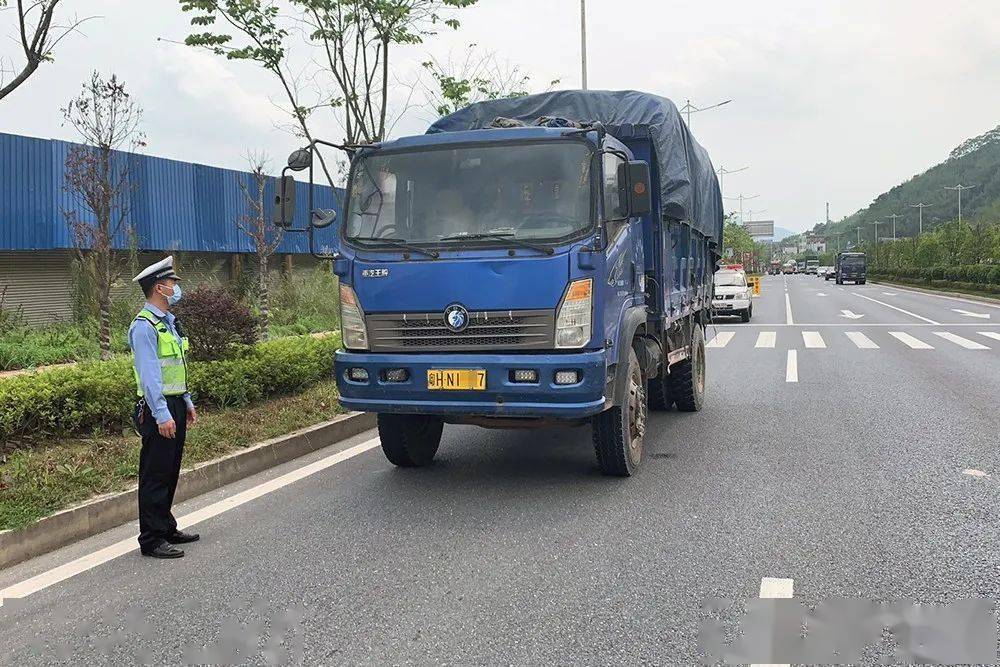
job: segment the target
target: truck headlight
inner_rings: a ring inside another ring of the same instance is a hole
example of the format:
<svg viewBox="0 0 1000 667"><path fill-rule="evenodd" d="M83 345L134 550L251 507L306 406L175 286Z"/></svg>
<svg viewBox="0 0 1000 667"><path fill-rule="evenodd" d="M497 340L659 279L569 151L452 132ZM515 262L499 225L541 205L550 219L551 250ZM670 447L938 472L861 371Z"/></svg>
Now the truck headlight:
<svg viewBox="0 0 1000 667"><path fill-rule="evenodd" d="M591 339L593 299L592 301L593 283L591 278L572 281L567 288L557 314L555 330L555 348L581 348Z"/></svg>
<svg viewBox="0 0 1000 667"><path fill-rule="evenodd" d="M342 335L342 341L346 349L367 350L368 345L364 314L356 295L351 286L340 284L340 311Z"/></svg>

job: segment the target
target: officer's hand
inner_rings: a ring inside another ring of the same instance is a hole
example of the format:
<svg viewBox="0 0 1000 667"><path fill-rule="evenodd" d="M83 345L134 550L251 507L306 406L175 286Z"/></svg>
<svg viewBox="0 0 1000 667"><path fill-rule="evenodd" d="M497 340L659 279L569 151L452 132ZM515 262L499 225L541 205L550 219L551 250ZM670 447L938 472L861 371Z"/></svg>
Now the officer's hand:
<svg viewBox="0 0 1000 667"><path fill-rule="evenodd" d="M171 439L175 438L176 434L176 422L172 419L158 425L158 430L161 435L166 438Z"/></svg>
<svg viewBox="0 0 1000 667"><path fill-rule="evenodd" d="M193 406L189 406L187 409L187 425L194 425L197 421L197 412Z"/></svg>

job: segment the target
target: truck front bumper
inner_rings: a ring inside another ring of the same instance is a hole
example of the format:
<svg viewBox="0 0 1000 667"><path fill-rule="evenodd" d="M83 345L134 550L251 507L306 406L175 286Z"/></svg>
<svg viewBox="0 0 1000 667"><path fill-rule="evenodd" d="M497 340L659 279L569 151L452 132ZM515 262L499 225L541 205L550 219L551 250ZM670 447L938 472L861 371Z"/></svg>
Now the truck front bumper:
<svg viewBox="0 0 1000 667"><path fill-rule="evenodd" d="M353 410L374 412L424 414L461 417L475 416L574 419L592 415L604 410L607 367L605 350L589 352L554 354L379 354L338 351L335 357L335 371L342 406ZM428 370L481 369L486 371L486 389L481 391L465 390L429 390L427 383ZM512 381L512 372L521 368L538 372L538 382L530 383ZM574 384L555 385L556 371L577 371L579 381ZM386 372L405 368L406 380L398 382L388 382ZM362 382L350 379L351 369L365 369L368 379Z"/></svg>

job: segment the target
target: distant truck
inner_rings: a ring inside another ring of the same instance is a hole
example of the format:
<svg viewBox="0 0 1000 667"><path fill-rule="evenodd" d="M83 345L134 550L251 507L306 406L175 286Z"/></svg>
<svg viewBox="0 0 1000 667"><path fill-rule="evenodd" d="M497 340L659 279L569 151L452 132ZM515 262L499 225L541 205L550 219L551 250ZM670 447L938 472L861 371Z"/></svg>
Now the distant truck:
<svg viewBox="0 0 1000 667"><path fill-rule="evenodd" d="M435 122L425 135L345 148L351 157L346 206L332 266L339 278L344 351L336 353L335 370L342 406L376 413L382 449L390 462L403 467L424 466L435 458L445 423L512 429L590 424L599 469L607 475L632 476L643 459L647 409L700 411L705 391L705 329L711 318L712 281L722 244L723 206L714 167L670 100L641 92L562 91L474 104ZM289 169L312 164L298 150L290 159ZM322 211L309 217L327 224ZM289 207L284 186L279 201ZM313 141L310 152L329 142Z"/></svg>
<svg viewBox="0 0 1000 667"><path fill-rule="evenodd" d="M865 253L857 252L842 252L837 255L834 273L835 279L837 284L844 284L845 281L851 281L861 285L866 284L866 267L867 265Z"/></svg>
<svg viewBox="0 0 1000 667"><path fill-rule="evenodd" d="M806 265L805 272L808 274L816 275L818 267L818 260L807 260Z"/></svg>
<svg viewBox="0 0 1000 667"><path fill-rule="evenodd" d="M801 261L796 263L796 273L805 273L806 267L806 263L803 261Z"/></svg>
<svg viewBox="0 0 1000 667"><path fill-rule="evenodd" d="M780 260L771 260L768 271L769 275L777 275L781 273L781 264Z"/></svg>

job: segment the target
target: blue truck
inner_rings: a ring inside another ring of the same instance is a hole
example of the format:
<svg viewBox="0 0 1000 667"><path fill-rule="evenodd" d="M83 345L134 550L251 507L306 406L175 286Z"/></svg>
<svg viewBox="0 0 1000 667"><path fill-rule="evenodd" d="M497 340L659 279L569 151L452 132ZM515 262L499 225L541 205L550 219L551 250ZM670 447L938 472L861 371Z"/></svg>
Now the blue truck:
<svg viewBox="0 0 1000 667"><path fill-rule="evenodd" d="M394 465L409 467L428 465L435 457L445 423L510 429L590 423L598 467L607 475L630 476L641 466L648 410L699 411L705 392L705 328L711 317L712 282L722 238L722 201L713 166L669 99L634 91L563 91L477 103L437 121L425 134L359 146L341 146L351 157L342 221L337 221L332 264L340 282L343 347L333 363L344 407L376 413L383 452ZM329 142L315 141L291 156L288 169L312 168L312 155ZM285 189L283 178L275 215L287 220L294 209L294 188ZM310 231L336 221L332 211L312 211Z"/></svg>

